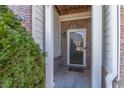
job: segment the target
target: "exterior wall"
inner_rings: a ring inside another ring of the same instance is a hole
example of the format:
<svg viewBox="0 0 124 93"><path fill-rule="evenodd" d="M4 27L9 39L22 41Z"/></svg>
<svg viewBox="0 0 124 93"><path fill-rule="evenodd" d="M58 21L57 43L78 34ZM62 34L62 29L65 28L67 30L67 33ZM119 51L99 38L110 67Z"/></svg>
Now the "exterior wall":
<svg viewBox="0 0 124 93"><path fill-rule="evenodd" d="M103 26L103 31L102 36L103 34L102 39L103 37L102 41L103 40L102 44L103 42L103 53L102 51L103 55L103 65L102 63L103 67L102 72L103 70L102 75L103 73L102 77L103 75L102 79L103 77L102 81L103 79L102 86L102 87L106 87L105 84L106 80L105 82L105 78L106 78L108 71L109 73L110 67L111 69L110 64L111 66L110 62L112 62L112 57L111 59L112 52L111 54L112 50L109 49L113 49L109 47L113 47L111 45L111 29L110 31L111 27L110 24L111 20L109 20L111 12L110 14L110 7L108 6L103 6L102 9L103 14L102 12L103 18L103 24L102 28Z"/></svg>
<svg viewBox="0 0 124 93"><path fill-rule="evenodd" d="M36 43L38 43L41 49L45 50L45 6L41 5L33 5L32 8L32 35Z"/></svg>
<svg viewBox="0 0 124 93"><path fill-rule="evenodd" d="M102 24L103 30L102 36L103 44L103 69L104 67L103 72L104 70L103 74L104 74L103 76L105 83L106 86L104 87L115 87L115 85L116 79L115 79L117 75L117 66L118 50L117 52L118 48L116 47L118 47L117 43L118 37L117 19L117 6L115 5L105 5L102 7L103 11L103 15L102 13L103 17L102 15L103 19L103 26ZM112 77L112 75L114 80L113 82Z"/></svg>
<svg viewBox="0 0 124 93"><path fill-rule="evenodd" d="M109 5L104 6L102 7L103 15L102 13L103 17L103 27L102 25L103 29L103 34L102 32L103 37L102 35L103 41L103 71L102 69L103 73L103 87L107 87L105 85L106 80L105 82L106 77L109 72L112 72L112 61L113 63L112 54L112 31L111 20L112 22L111 15L111 9Z"/></svg>
<svg viewBox="0 0 124 93"><path fill-rule="evenodd" d="M54 10L54 73L56 73L56 70L57 72L60 67L61 61L61 36L60 23L59 16L56 10Z"/></svg>
<svg viewBox="0 0 124 93"><path fill-rule="evenodd" d="M86 40L87 45L86 43L87 47L87 51L86 49L87 52L86 57L88 68L92 67L91 66L91 19L79 19L81 20L77 20L63 21L61 23L61 35L62 33L61 40L62 38L61 43L62 41L61 45L62 43L62 51L61 49L62 53L62 59L63 61L61 62L66 62L63 64L67 64L67 33L65 38L64 36L63 38L63 34L65 31L66 33L68 29L73 29L86 28L86 36L87 34L86 38L87 42Z"/></svg>
<svg viewBox="0 0 124 93"><path fill-rule="evenodd" d="M61 56L61 34L60 25L59 16L57 12L55 10L54 13L54 57L58 57Z"/></svg>
<svg viewBox="0 0 124 93"><path fill-rule="evenodd" d="M31 17L32 19L32 14L31 5L10 5L9 8L18 16L19 16L23 18L23 22L22 22L24 27L28 30L26 31L30 31L31 33L32 29L32 22Z"/></svg>
<svg viewBox="0 0 124 93"><path fill-rule="evenodd" d="M10 5L9 7L15 14L23 19L22 23L23 25L27 30L27 31L32 32L33 37L35 41L35 42L39 44L40 48L44 50L45 48L45 7L41 5L38 6L38 5L33 6L29 5Z"/></svg>
<svg viewBox="0 0 124 93"><path fill-rule="evenodd" d="M123 88L124 88L124 7L122 4L121 8L121 12L120 10L121 16L121 21L120 30L121 28L120 37L120 80L118 84L118 87Z"/></svg>
<svg viewBox="0 0 124 93"><path fill-rule="evenodd" d="M111 64L112 60L113 61L111 56L112 54L112 32L111 27L112 29L111 24L111 10L109 6L103 6L103 65L107 72L112 71Z"/></svg>

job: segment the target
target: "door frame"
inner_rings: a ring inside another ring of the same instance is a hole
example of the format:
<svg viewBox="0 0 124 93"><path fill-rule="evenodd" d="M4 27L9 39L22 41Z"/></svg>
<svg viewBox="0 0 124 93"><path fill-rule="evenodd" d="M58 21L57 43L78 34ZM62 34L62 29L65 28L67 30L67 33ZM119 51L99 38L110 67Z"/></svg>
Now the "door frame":
<svg viewBox="0 0 124 93"><path fill-rule="evenodd" d="M84 32L85 34L83 42L83 48L86 47L86 29L84 28L80 29L68 29L67 32L67 65L72 66L86 67L86 49L83 49L83 54L84 52L82 63L83 61L83 65L73 64L70 63L70 38L69 40L70 36L70 32Z"/></svg>
<svg viewBox="0 0 124 93"><path fill-rule="evenodd" d="M91 74L91 87L94 88L101 88L102 74L102 5L92 5L92 27L91 25L92 29L92 62L91 71L92 69ZM53 21L54 14L53 16L54 12L53 9L54 11L53 5L46 5L45 8L45 39L46 37L45 42L45 49L47 53L47 56L45 60L46 66L46 87L54 87L54 76L53 69L54 63L53 63L54 61L53 50L54 46L53 48L54 38L53 40L54 34L54 19Z"/></svg>

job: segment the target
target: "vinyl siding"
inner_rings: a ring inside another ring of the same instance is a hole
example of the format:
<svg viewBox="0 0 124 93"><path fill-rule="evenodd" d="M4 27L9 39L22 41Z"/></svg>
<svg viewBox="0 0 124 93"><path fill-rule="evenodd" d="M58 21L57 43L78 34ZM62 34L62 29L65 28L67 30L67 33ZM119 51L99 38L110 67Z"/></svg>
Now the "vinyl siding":
<svg viewBox="0 0 124 93"><path fill-rule="evenodd" d="M40 48L44 50L45 48L45 6L41 5L34 5L36 6L32 6L32 34L35 41L35 42L39 44Z"/></svg>
<svg viewBox="0 0 124 93"><path fill-rule="evenodd" d="M103 12L102 10L103 14L103 38L102 36L103 40L103 65L105 73L105 74L104 77L105 75L104 80L106 78L107 74L110 74L114 72L115 75L117 72L117 30L118 32L117 27L117 6L111 5L106 5L104 6L103 7ZM112 86L115 87L113 86L114 84L113 82Z"/></svg>
<svg viewBox="0 0 124 93"><path fill-rule="evenodd" d="M54 13L54 57L58 57L61 56L61 36L60 25L59 16L57 12L55 10Z"/></svg>
<svg viewBox="0 0 124 93"><path fill-rule="evenodd" d="M111 22L112 24L111 15L111 7L106 5L107 6L103 6L103 65L105 69L107 72L112 71L111 67L112 59L113 61L111 54L112 56L112 29Z"/></svg>

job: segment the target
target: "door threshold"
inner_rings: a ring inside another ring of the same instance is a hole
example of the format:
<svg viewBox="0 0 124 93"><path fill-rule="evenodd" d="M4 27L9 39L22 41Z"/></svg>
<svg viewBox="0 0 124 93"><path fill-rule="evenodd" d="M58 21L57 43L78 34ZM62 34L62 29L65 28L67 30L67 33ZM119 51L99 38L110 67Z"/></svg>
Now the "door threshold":
<svg viewBox="0 0 124 93"><path fill-rule="evenodd" d="M86 68L86 66L82 65L81 65L69 64L70 65L66 65L70 68L70 67L77 68Z"/></svg>

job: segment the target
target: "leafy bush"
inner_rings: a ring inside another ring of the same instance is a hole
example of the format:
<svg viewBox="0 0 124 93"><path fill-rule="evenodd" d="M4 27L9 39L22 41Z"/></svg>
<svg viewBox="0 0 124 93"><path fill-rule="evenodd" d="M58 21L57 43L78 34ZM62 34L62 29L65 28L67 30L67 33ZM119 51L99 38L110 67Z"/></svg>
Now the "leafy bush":
<svg viewBox="0 0 124 93"><path fill-rule="evenodd" d="M21 21L18 19L17 18L10 9L6 6L1 5L0 8L0 87L27 87L25 88L32 87L44 87L45 83L45 66L44 68L45 53L41 50L40 49L37 44L35 44L29 32L27 32L25 28L21 26Z"/></svg>

